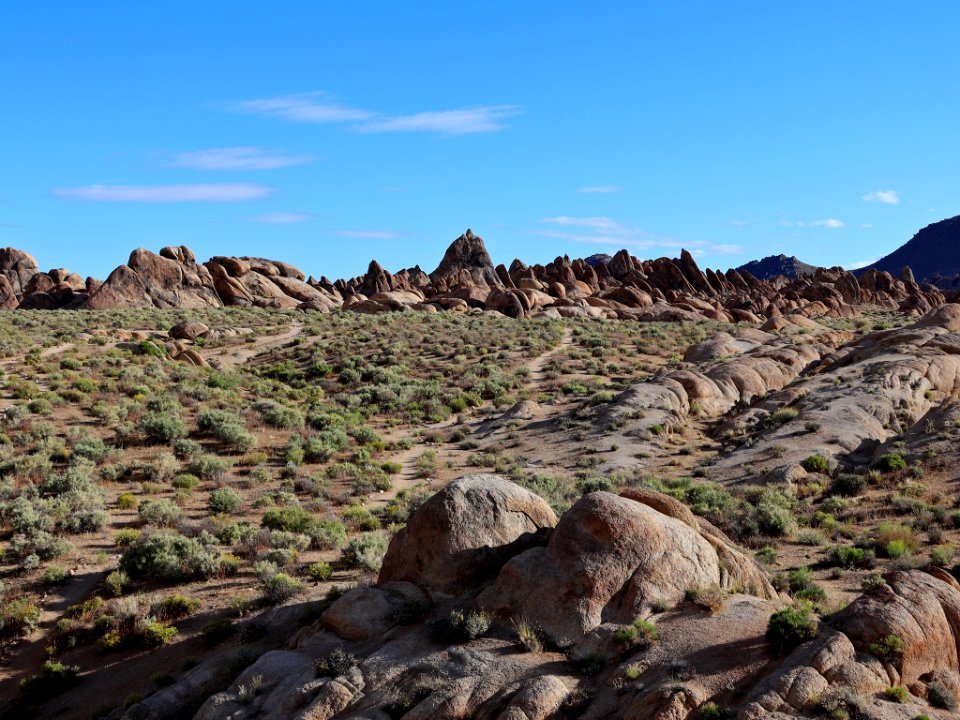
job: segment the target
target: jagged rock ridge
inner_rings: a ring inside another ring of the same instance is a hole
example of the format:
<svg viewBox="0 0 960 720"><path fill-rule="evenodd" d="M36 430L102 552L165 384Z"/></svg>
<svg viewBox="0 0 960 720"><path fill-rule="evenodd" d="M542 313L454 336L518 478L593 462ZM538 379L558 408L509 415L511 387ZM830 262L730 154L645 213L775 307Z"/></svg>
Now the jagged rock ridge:
<svg viewBox="0 0 960 720"><path fill-rule="evenodd" d="M609 258L597 254L585 260L562 256L545 265L527 265L519 260L494 266L482 239L469 230L451 244L437 268L429 274L417 267L390 273L373 260L365 275L347 280L314 279L289 263L252 257L215 257L200 264L188 247L164 247L158 255L140 248L102 282L60 269L41 273L31 255L10 248L0 252L0 308L64 308L111 309L131 307L179 308L237 306L328 311L338 307L368 313L391 311L492 311L511 317L583 317L653 321L685 321L758 322L793 312L808 316L855 317L859 305L872 304L919 316L945 301L942 293L931 285L919 285L908 271L895 278L886 272L870 270L857 277L839 268L819 268L793 279L781 275L764 281L748 271L700 269L691 254L684 249L679 258L639 259L622 250Z"/></svg>

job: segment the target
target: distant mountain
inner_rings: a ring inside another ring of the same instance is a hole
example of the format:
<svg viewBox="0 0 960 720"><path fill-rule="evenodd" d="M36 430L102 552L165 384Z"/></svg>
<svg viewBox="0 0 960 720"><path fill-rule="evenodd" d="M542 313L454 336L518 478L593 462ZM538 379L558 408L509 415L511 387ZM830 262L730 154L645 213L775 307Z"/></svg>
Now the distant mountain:
<svg viewBox="0 0 960 720"><path fill-rule="evenodd" d="M761 280L767 280L777 276L783 276L793 279L806 274L812 274L817 270L817 266L811 265L800 261L794 256L786 256L782 254L774 256L768 256L760 260L754 260L736 269L740 272L746 271Z"/></svg>
<svg viewBox="0 0 960 720"><path fill-rule="evenodd" d="M888 272L897 277L905 266L909 266L918 282L938 282L942 285L950 285L944 282L945 278L955 279L960 270L960 216L956 216L929 225L918 231L910 241L872 265L857 271L858 276L870 268Z"/></svg>

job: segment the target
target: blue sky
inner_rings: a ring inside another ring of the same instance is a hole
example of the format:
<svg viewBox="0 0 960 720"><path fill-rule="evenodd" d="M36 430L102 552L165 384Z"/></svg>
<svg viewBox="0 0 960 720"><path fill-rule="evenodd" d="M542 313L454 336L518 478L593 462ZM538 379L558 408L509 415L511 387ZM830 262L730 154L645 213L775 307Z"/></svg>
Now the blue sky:
<svg viewBox="0 0 960 720"><path fill-rule="evenodd" d="M57 265L103 278L135 248L187 243L200 256L254 254L293 262L309 273L337 277L361 274L372 257L393 270L417 264L432 271L449 243L469 226L484 237L495 262L545 262L564 252L574 257L626 248L639 257L675 255L686 246L703 266L727 268L766 254L788 253L817 264L849 266L878 258L902 244L925 224L960 213L957 185L960 53L955 52L960 3L928 2L442 2L97 2L8 0L0 5L0 244L33 252L44 269Z"/></svg>

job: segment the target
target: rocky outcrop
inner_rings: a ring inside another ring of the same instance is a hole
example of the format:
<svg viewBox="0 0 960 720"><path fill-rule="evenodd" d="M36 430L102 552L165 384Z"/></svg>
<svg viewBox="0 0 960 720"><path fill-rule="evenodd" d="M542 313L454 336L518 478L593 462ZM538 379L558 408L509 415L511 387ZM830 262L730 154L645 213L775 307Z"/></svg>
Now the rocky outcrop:
<svg viewBox="0 0 960 720"><path fill-rule="evenodd" d="M544 534L556 524L556 516L542 498L497 475L478 474L463 477L451 483L427 501L391 542L379 576L378 585L383 586L400 580L415 583L430 594L455 594L480 585L496 575L507 560L522 550L545 541Z"/></svg>
<svg viewBox="0 0 960 720"><path fill-rule="evenodd" d="M90 296L86 304L87 309L112 309L128 307L190 308L197 307L219 307L223 304L216 292L209 272L205 267L197 265L192 252L187 248L163 248L159 255L141 248L131 253L128 263L115 269L95 293Z"/></svg>
<svg viewBox="0 0 960 720"><path fill-rule="evenodd" d="M536 617L540 627L554 640L575 640L604 623L628 624L657 607L676 605L690 588L722 585L721 560L712 543L700 533L698 527L666 514L641 500L599 492L585 496L562 516L546 547L530 549L507 562L494 585L478 598L482 607L523 617ZM753 575L752 589L769 598L776 594L757 568Z"/></svg>
<svg viewBox="0 0 960 720"><path fill-rule="evenodd" d="M187 246L163 248L158 255L139 248L102 283L60 270L39 273L31 256L9 248L0 255L0 308L43 308L202 307L241 306L326 312L338 307L364 313L477 309L513 317L576 317L667 322L713 321L756 324L779 316L853 318L864 304L880 305L919 317L946 301L942 292L932 285L918 284L912 274L898 271L898 277L871 269L858 278L840 268L816 268L792 278L781 275L761 280L745 268L723 272L699 268L692 254L683 249L679 258L637 259L623 249L612 256L593 256L585 260L560 256L545 265L527 265L516 259L508 267L494 265L482 239L469 229L449 246L437 268L427 276L418 266L392 273L373 260L364 275L346 280L315 280L290 264L265 258L216 256L201 265Z"/></svg>
<svg viewBox="0 0 960 720"><path fill-rule="evenodd" d="M449 246L439 265L429 276L438 294L464 287L490 288L502 287L502 282L497 274L490 257L482 240L469 229Z"/></svg>

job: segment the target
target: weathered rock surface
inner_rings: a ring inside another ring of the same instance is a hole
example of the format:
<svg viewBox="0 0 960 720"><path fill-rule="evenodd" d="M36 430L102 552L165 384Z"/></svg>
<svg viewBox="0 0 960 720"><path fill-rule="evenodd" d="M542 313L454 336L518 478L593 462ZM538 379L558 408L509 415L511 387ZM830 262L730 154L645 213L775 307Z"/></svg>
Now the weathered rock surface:
<svg viewBox="0 0 960 720"><path fill-rule="evenodd" d="M584 497L562 517L545 548L534 548L517 556L504 567L495 584L479 597L480 604L495 611L537 618L540 626L553 640L575 640L604 622L629 623L654 607L676 605L690 588L722 584L719 554L696 526L662 513L644 502L599 491ZM769 598L776 595L757 568L752 579L758 592Z"/></svg>
<svg viewBox="0 0 960 720"><path fill-rule="evenodd" d="M556 516L542 498L497 475L477 474L458 479L429 499L392 541L383 563L378 582L379 586L398 581L415 583L431 594L453 594L478 586L495 575L509 558L535 543L544 542L543 531L556 525Z"/></svg>

